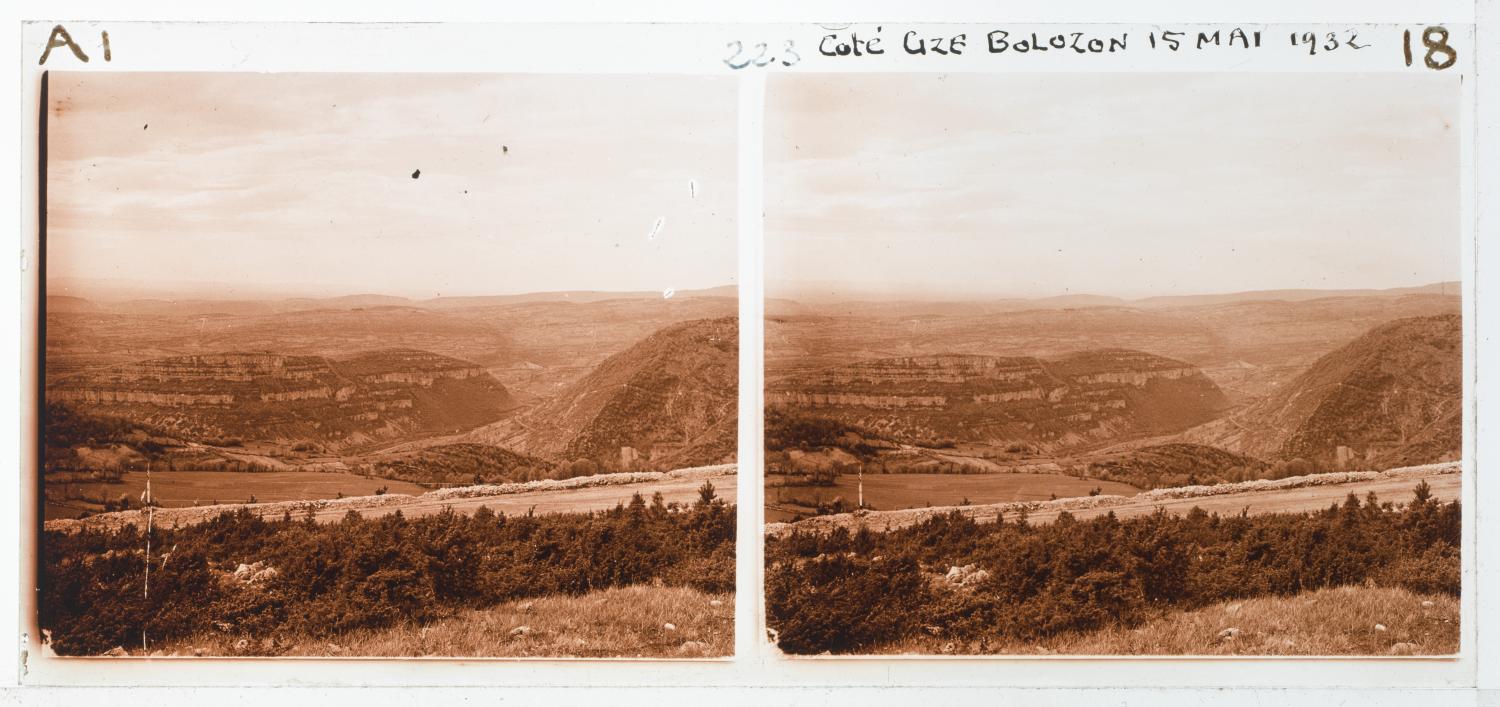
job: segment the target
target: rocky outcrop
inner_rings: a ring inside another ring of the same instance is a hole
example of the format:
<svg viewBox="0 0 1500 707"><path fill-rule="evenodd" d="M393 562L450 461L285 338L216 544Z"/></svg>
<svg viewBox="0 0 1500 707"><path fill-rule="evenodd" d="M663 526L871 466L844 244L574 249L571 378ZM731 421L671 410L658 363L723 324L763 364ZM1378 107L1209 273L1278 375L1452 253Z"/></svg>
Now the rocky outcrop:
<svg viewBox="0 0 1500 707"><path fill-rule="evenodd" d="M849 393L808 392L785 390L767 393L767 403L772 405L797 406L851 406L886 409L896 409L912 407L943 407L947 405L948 397L939 395L931 396L880 395Z"/></svg>
<svg viewBox="0 0 1500 707"><path fill-rule="evenodd" d="M1039 360L1028 357L1004 357L946 354L933 356L901 357L860 362L810 374L802 379L805 384L839 386L867 384L932 383L964 383L979 380L1011 382L1031 381L1044 372Z"/></svg>
<svg viewBox="0 0 1500 707"><path fill-rule="evenodd" d="M226 353L146 360L83 373L60 380L47 388L48 399L64 402L82 402L104 404L132 404L175 407L204 405L223 406L258 400L264 402L331 398L341 386L340 377L323 357L244 353Z"/></svg>
<svg viewBox="0 0 1500 707"><path fill-rule="evenodd" d="M1078 383L1085 385L1105 383L1114 383L1142 387L1154 380L1163 379L1172 380L1199 374L1197 369L1188 367L1146 371L1110 371L1081 375L1071 379Z"/></svg>
<svg viewBox="0 0 1500 707"><path fill-rule="evenodd" d="M483 369L478 367L434 371L395 371L359 377L360 382L372 384L387 383L395 383L417 385L424 387L430 387L439 380L447 379L452 380L462 380L478 376L487 375Z"/></svg>
<svg viewBox="0 0 1500 707"><path fill-rule="evenodd" d="M1070 450L1120 438L1176 431L1209 420L1228 405L1221 391L1196 368L1180 361L1133 350L1109 349L1078 352L1053 359L959 355L900 357L860 362L798 375L772 383L765 397L770 407L806 410L815 416L830 417L905 442L918 444L959 441L999 444L1025 443L1047 451Z"/></svg>
<svg viewBox="0 0 1500 707"><path fill-rule="evenodd" d="M342 449L435 432L456 432L493 422L516 406L507 390L481 368L469 362L417 350L399 349L368 352L343 359L263 353L227 353L154 359L80 372L51 382L44 392L49 403L89 405L90 413L123 419L190 440L240 439L279 442L317 441L330 449Z"/></svg>
<svg viewBox="0 0 1500 707"><path fill-rule="evenodd" d="M335 397L336 391L331 387L322 386L295 390L261 393L259 399L263 402L286 402L302 400L327 399Z"/></svg>
<svg viewBox="0 0 1500 707"><path fill-rule="evenodd" d="M47 393L48 399L59 402L77 402L98 404L121 403L134 403L158 406L229 405L235 401L234 394L216 394L170 393L124 390L116 390L81 388L61 388L52 390Z"/></svg>

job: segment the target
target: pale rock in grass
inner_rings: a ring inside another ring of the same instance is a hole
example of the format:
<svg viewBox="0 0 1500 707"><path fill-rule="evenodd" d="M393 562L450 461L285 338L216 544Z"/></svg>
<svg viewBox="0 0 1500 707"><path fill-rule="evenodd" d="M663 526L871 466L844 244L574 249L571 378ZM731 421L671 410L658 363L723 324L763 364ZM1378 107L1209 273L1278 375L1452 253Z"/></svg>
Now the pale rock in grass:
<svg viewBox="0 0 1500 707"><path fill-rule="evenodd" d="M117 646L104 653L104 655L110 657L120 657L129 655L128 651L121 646Z"/></svg>
<svg viewBox="0 0 1500 707"><path fill-rule="evenodd" d="M1374 625L1374 630L1378 632L1384 632L1388 630L1386 626L1382 624L1378 623Z"/></svg>
<svg viewBox="0 0 1500 707"><path fill-rule="evenodd" d="M678 647L677 653L681 655L694 656L701 656L707 654L709 646L706 642L698 641L686 641Z"/></svg>
<svg viewBox="0 0 1500 707"><path fill-rule="evenodd" d="M714 599L709 602L710 606L717 607L723 606L723 600Z"/></svg>
<svg viewBox="0 0 1500 707"><path fill-rule="evenodd" d="M1432 600L1423 600L1420 605L1425 608L1430 608L1436 605Z"/></svg>
<svg viewBox="0 0 1500 707"><path fill-rule="evenodd" d="M990 576L986 570L978 569L972 564L961 566L951 566L945 577L946 581L950 584L958 586L967 586L980 583Z"/></svg>
<svg viewBox="0 0 1500 707"><path fill-rule="evenodd" d="M1237 638L1241 631L1236 627L1230 627L1219 632L1218 637L1221 640L1233 640Z"/></svg>
<svg viewBox="0 0 1500 707"><path fill-rule="evenodd" d="M663 629L670 632L678 630L676 624L670 623L663 623Z"/></svg>
<svg viewBox="0 0 1500 707"><path fill-rule="evenodd" d="M1388 655L1407 656L1415 654L1418 649L1416 644L1408 642L1399 642L1392 645L1387 652Z"/></svg>
<svg viewBox="0 0 1500 707"><path fill-rule="evenodd" d="M518 626L511 630L509 635L513 637L523 637L527 635L532 631L531 627L524 625Z"/></svg>

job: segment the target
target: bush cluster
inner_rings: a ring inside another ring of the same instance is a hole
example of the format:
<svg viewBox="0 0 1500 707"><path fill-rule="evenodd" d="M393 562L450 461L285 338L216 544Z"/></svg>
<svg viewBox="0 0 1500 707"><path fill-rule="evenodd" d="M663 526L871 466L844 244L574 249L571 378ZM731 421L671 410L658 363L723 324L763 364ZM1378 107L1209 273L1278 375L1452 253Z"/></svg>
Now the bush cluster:
<svg viewBox="0 0 1500 707"><path fill-rule="evenodd" d="M1133 626L1163 611L1191 609L1214 602L1265 595L1289 595L1316 588L1365 583L1404 587L1418 593L1459 593L1460 504L1433 501L1423 483L1412 502L1399 507L1370 496L1363 502L1351 494L1344 503L1313 513L1221 516L1195 509L1184 517L1164 513L1122 520L1110 514L1082 522L1065 513L1050 525L1031 525L1023 519L980 524L956 512L887 533L837 531L824 535L801 532L766 540L768 621L783 649L791 653L854 652L924 633L983 645L987 640L1038 640L1068 632L1088 632L1116 625ZM951 567L972 564L990 574L968 587L953 587L940 576Z"/></svg>
<svg viewBox="0 0 1500 707"><path fill-rule="evenodd" d="M829 418L794 413L771 408L766 411L764 437L766 451L771 452L793 449L808 451L831 448L842 449L862 459L873 457L878 450L868 442L878 438L872 433L860 427Z"/></svg>
<svg viewBox="0 0 1500 707"><path fill-rule="evenodd" d="M564 479L598 472L587 467L553 463L496 446L466 443L435 446L355 465L355 472L427 486L446 486L489 484L532 481L542 479Z"/></svg>
<svg viewBox="0 0 1500 707"><path fill-rule="evenodd" d="M139 645L143 632L156 642L214 631L255 639L280 635L332 636L353 629L386 627L401 621L423 622L460 608L478 608L513 599L552 594L581 594L597 589L643 583L693 587L708 592L733 591L735 509L708 494L689 507L663 504L659 495L649 502L638 495L609 511L579 514L506 516L482 507L470 517L450 511L414 519L396 513L369 520L352 511L339 522L319 525L310 518L265 520L244 509L225 513L210 522L179 528L151 530L152 555L147 596L144 534L131 525L117 532L85 530L74 534L46 532L42 538L40 626L49 631L59 654L96 654L118 646ZM276 571L254 578L233 574L238 565L260 562Z"/></svg>

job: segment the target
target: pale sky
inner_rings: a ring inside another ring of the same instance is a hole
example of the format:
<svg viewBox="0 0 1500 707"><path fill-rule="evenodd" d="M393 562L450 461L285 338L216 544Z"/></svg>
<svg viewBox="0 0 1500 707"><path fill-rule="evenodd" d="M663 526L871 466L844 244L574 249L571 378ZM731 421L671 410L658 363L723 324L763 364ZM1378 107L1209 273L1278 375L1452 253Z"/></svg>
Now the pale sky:
<svg viewBox="0 0 1500 707"><path fill-rule="evenodd" d="M733 79L677 76L222 74L54 74L50 78L48 214L48 278L165 283L225 283L224 292L278 289L297 294L376 293L419 297L566 290L679 290L735 283L736 87Z"/></svg>
<svg viewBox="0 0 1500 707"><path fill-rule="evenodd" d="M1026 296L1090 293L1128 297L1288 288L1387 288L1460 279L1459 81L1447 76L1324 74L1031 74L775 74L767 82L766 265L769 292L793 295L799 284L846 286L851 290Z"/></svg>

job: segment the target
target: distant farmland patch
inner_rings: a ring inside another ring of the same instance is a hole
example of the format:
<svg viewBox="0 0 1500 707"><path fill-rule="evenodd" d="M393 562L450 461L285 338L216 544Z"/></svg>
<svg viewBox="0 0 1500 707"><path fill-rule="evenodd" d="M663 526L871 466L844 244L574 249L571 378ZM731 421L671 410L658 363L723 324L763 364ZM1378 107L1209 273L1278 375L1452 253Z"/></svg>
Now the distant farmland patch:
<svg viewBox="0 0 1500 707"><path fill-rule="evenodd" d="M1133 496L1141 490L1127 484L1109 481L1089 480L1058 474L995 473L966 475L944 474L866 474L863 481L865 506L880 510L894 510L935 506L952 506L964 503L983 504L1023 501L1045 501L1050 499L1087 496L1096 488L1104 495ZM859 496L859 478L854 475L840 475L832 487L805 486L775 487L766 489L768 522L786 522L795 514L811 515L817 503L828 503L839 497L852 508Z"/></svg>
<svg viewBox="0 0 1500 707"><path fill-rule="evenodd" d="M346 473L311 472L248 472L168 471L151 473L152 496L162 507L175 507L246 502L253 496L257 502L308 500L335 498L339 496L369 496L384 488L390 493L417 495L429 490L415 484L387 479L374 479ZM140 508L147 475L143 472L125 472L121 483L48 481L45 520L76 518L81 512L101 510L88 499L126 497L133 508Z"/></svg>

